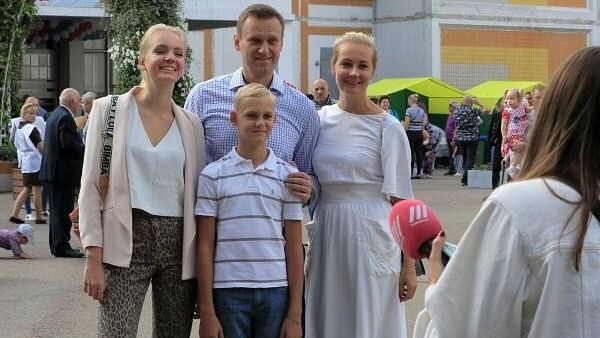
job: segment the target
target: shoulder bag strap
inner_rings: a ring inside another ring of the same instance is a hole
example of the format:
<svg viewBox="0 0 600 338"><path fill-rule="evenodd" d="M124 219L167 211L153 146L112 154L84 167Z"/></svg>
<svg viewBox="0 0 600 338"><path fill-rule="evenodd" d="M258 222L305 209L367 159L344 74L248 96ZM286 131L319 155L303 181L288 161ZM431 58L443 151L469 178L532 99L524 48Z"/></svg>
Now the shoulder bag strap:
<svg viewBox="0 0 600 338"><path fill-rule="evenodd" d="M111 160L112 152L112 144L113 138L116 109L118 98L118 96L114 95L110 97L110 103L108 107L104 129L102 133L103 143L101 159L100 165L101 175L109 175L110 171Z"/></svg>
<svg viewBox="0 0 600 338"><path fill-rule="evenodd" d="M99 185L102 201L104 201L108 190L109 176L111 167L112 149L113 137L118 96L114 95L110 97L110 102L107 109L106 119L104 129L102 133L103 145L101 152Z"/></svg>

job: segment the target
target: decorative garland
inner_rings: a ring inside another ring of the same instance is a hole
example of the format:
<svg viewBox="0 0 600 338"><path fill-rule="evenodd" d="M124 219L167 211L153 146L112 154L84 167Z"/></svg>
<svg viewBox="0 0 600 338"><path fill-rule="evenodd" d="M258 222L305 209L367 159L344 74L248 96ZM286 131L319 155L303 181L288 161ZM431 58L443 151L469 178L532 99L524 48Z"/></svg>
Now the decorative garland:
<svg viewBox="0 0 600 338"><path fill-rule="evenodd" d="M27 42L36 45L48 41L58 42L64 40L71 42L77 39L84 40L90 40L101 39L105 37L104 29L96 26L93 21L89 20L80 21L74 20L50 20L49 19L36 21L32 26Z"/></svg>
<svg viewBox="0 0 600 338"><path fill-rule="evenodd" d="M19 114L20 105L22 100L18 95L22 73L21 66L25 40L29 33L31 24L35 17L37 8L33 0L4 0L0 2L0 80L2 84L1 88L0 111L0 127L2 135L7 135L8 122L11 116L15 116ZM8 143L8 137L2 137L2 143Z"/></svg>
<svg viewBox="0 0 600 338"><path fill-rule="evenodd" d="M111 15L110 29L108 33L112 46L109 51L117 69L118 79L116 90L118 94L128 91L132 87L140 83L141 76L137 66L139 54L139 42L144 32L151 26L158 23L181 27L185 30L183 21L179 15L181 8L181 0L140 0L136 1L126 0L106 0L105 4L107 12ZM195 82L187 71L176 84L173 94L174 101L179 105L183 105L189 91ZM191 62L191 49L187 49L187 70Z"/></svg>

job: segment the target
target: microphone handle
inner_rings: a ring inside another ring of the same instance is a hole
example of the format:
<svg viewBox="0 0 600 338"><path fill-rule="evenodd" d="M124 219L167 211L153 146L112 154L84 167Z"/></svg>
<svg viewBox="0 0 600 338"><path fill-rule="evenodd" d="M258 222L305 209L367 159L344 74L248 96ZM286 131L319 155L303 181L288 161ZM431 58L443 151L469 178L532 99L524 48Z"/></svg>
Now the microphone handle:
<svg viewBox="0 0 600 338"><path fill-rule="evenodd" d="M432 240L429 240L425 242L419 247L419 253L420 253L428 258L430 257L432 246ZM450 260L450 256L448 256L442 249L441 256L443 265L446 266Z"/></svg>

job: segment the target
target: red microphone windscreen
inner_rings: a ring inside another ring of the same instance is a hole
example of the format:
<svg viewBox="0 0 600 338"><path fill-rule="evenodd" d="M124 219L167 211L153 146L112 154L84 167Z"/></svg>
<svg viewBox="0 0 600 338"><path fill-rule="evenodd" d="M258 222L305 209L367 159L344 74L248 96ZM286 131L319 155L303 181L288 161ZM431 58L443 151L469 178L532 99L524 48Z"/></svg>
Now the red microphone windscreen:
<svg viewBox="0 0 600 338"><path fill-rule="evenodd" d="M390 230L394 238L406 254L412 258L417 259L427 258L419 252L420 246L424 243L435 238L442 229L441 223L433 211L422 201L415 199L407 199L394 204L389 217Z"/></svg>

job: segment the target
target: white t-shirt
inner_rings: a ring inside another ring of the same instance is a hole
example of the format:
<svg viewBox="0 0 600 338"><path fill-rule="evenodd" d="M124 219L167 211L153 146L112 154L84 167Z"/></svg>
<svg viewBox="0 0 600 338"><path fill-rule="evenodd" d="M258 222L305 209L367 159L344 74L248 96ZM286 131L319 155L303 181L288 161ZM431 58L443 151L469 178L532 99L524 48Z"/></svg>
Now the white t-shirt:
<svg viewBox="0 0 600 338"><path fill-rule="evenodd" d="M600 337L600 287L600 221L593 217L588 227L584 241L579 272L574 269L574 252L580 219L579 212L570 217L575 206L565 201L579 201L580 195L568 185L552 179L534 179L511 183L498 188L488 198L463 236L455 253L436 284L428 288L425 296L426 310L420 314L415 325L415 337Z"/></svg>

